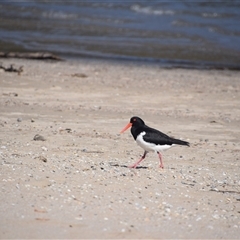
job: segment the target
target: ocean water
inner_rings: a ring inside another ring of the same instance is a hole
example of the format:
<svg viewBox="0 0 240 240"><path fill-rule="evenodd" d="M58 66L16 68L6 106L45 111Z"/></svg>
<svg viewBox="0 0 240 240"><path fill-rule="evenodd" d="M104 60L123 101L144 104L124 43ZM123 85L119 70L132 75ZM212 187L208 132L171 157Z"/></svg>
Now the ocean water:
<svg viewBox="0 0 240 240"><path fill-rule="evenodd" d="M188 1L184 0L174 1L159 1L155 0L135 1L112 1L108 0L102 1L41 1L37 0L27 1L11 1L1 0L0 5L0 51L47 51L57 54L62 57L87 57L123 60L153 62L166 67L209 68L224 68L240 70L240 0L212 1Z"/></svg>

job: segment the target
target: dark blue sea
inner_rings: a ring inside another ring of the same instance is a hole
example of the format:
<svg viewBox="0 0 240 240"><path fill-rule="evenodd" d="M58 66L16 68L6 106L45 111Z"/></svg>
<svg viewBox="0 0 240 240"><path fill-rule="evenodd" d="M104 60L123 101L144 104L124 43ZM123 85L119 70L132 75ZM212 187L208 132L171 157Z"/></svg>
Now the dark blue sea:
<svg viewBox="0 0 240 240"><path fill-rule="evenodd" d="M48 51L63 57L83 58L87 57L108 59L137 61L158 63L162 66L171 67L204 68L217 68L240 69L240 0L212 1L188 1L184 0L174 1L159 1L155 0L135 1L112 1L108 0L102 1L51 1L47 0L41 1L34 0L30 1L14 1L0 0L0 51L18 51L22 52L35 51Z"/></svg>

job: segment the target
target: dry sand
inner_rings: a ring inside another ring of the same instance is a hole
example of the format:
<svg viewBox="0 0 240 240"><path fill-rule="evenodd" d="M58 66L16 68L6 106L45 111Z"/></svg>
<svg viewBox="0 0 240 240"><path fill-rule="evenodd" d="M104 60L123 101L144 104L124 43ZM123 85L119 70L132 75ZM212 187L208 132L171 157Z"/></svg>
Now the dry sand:
<svg viewBox="0 0 240 240"><path fill-rule="evenodd" d="M11 59L2 59L2 65L7 66L14 63L16 67L23 66L22 75L0 71L0 156L1 160L0 177L1 184L0 207L0 238L8 238L152 238L164 239L171 238L240 238L240 72L231 71L163 69L156 65L135 64L126 62L114 62L87 60L56 62L47 62ZM126 167L135 162L144 151L135 143L129 131L120 135L119 133L133 115L141 116L147 124L177 138L189 141L192 147L177 146L163 153L165 170L159 169L158 155L150 153L138 169L130 169ZM46 141L33 140L36 134L43 136Z"/></svg>

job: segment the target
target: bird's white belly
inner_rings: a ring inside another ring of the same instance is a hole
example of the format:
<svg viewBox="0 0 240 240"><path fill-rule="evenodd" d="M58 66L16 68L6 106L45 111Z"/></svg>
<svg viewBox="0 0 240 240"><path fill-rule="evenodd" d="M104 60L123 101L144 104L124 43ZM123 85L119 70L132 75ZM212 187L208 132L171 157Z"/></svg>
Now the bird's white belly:
<svg viewBox="0 0 240 240"><path fill-rule="evenodd" d="M143 136L147 133L143 132L141 133L140 133L136 139L137 144L146 151L149 152L160 152L168 149L172 147L174 145L156 145L156 144L144 141Z"/></svg>

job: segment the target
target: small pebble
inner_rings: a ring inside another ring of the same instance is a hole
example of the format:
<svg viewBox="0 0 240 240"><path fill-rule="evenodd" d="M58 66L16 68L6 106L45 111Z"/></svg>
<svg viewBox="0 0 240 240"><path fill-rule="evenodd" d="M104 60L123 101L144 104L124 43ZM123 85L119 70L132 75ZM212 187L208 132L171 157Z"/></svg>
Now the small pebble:
<svg viewBox="0 0 240 240"><path fill-rule="evenodd" d="M215 219L219 219L219 215L217 214L215 214L211 216Z"/></svg>
<svg viewBox="0 0 240 240"><path fill-rule="evenodd" d="M42 136L38 134L36 134L33 139L33 140L38 141L46 141L46 139Z"/></svg>
<svg viewBox="0 0 240 240"><path fill-rule="evenodd" d="M43 146L42 149L44 151L48 151L47 147Z"/></svg>
<svg viewBox="0 0 240 240"><path fill-rule="evenodd" d="M34 158L35 159L39 159L40 161L47 162L47 158L43 156L39 156Z"/></svg>

